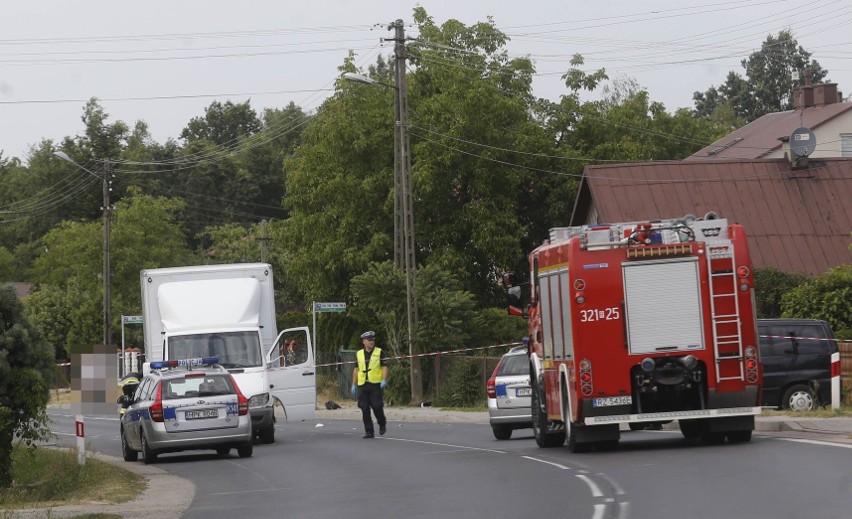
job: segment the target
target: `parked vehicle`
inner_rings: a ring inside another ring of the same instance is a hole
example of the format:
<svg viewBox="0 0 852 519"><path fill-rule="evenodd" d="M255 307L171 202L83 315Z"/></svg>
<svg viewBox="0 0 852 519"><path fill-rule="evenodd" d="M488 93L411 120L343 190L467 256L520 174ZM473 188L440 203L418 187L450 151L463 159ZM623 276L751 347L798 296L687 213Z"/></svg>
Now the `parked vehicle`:
<svg viewBox="0 0 852 519"><path fill-rule="evenodd" d="M513 348L502 356L486 384L489 419L495 438L499 440L506 440L510 438L513 430L532 427L530 404L531 392L528 355L526 346L519 346Z"/></svg>
<svg viewBox="0 0 852 519"><path fill-rule="evenodd" d="M201 357L217 357L235 378L243 394L248 398L254 434L264 443L274 443L274 406L279 403L287 420L303 420L313 418L316 404L315 358L307 327L292 328L277 334L271 265L264 263L246 263L179 267L142 270L140 274L143 308L144 345L147 361L179 360ZM298 359L298 363L288 363L285 357L288 351L299 352L290 359Z"/></svg>
<svg viewBox="0 0 852 519"><path fill-rule="evenodd" d="M158 454L194 449L215 449L219 455L227 455L232 448L236 448L240 457L250 457L254 451L248 400L240 391L236 382L227 370L217 364L218 358L150 363L151 371L142 379L133 396L121 395L118 400L124 411L120 416L120 439L124 461L136 461L140 452L145 464L155 463Z"/></svg>
<svg viewBox="0 0 852 519"><path fill-rule="evenodd" d="M818 406L831 403L832 387L832 355L838 354L838 344L830 327L825 321L809 319L759 319L757 322L761 360L763 367L763 384L762 405L797 411L811 410Z"/></svg>
<svg viewBox="0 0 852 519"><path fill-rule="evenodd" d="M761 380L754 306L754 281L745 230L710 212L701 221L690 215L674 219L579 226L551 229L550 239L529 254L530 301L518 301L522 290L511 272L503 279L509 288L509 308L528 310L533 432L539 447L557 447L566 443L571 452L597 448L613 448L619 443L621 424L637 428L677 419L683 436L711 443L750 441L756 416L761 412L759 397Z"/></svg>

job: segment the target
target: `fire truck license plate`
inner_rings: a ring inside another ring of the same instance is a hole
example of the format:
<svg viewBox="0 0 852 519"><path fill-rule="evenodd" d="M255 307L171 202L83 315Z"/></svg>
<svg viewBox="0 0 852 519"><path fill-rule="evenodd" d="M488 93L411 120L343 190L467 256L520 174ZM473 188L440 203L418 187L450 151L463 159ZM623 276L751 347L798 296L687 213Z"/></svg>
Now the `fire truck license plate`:
<svg viewBox="0 0 852 519"><path fill-rule="evenodd" d="M632 396L617 396L615 397L609 397L593 398L593 407L604 407L613 406L628 405L632 404Z"/></svg>
<svg viewBox="0 0 852 519"><path fill-rule="evenodd" d="M209 410L204 410L186 411L185 416L187 420L201 419L210 418L217 418L218 414L217 410L213 409Z"/></svg>

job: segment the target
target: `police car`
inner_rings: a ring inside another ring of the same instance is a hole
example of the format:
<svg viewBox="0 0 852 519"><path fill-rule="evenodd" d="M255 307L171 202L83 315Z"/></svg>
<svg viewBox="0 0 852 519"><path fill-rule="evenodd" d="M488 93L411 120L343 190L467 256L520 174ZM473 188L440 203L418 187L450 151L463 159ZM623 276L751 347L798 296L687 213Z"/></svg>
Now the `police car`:
<svg viewBox="0 0 852 519"><path fill-rule="evenodd" d="M518 346L503 355L487 383L486 390L490 424L495 438L499 440L506 440L510 438L513 430L528 428L532 428L531 407L531 392L529 366L529 360L526 346Z"/></svg>
<svg viewBox="0 0 852 519"><path fill-rule="evenodd" d="M136 461L140 453L145 464L156 463L157 456L162 453L196 449L212 449L224 457L235 447L240 457L250 457L253 450L251 421L247 400L228 371L219 365L216 357L176 361L152 362L150 373L142 379L132 396L122 395L117 399L123 410L120 420L120 433L122 452L125 461Z"/></svg>

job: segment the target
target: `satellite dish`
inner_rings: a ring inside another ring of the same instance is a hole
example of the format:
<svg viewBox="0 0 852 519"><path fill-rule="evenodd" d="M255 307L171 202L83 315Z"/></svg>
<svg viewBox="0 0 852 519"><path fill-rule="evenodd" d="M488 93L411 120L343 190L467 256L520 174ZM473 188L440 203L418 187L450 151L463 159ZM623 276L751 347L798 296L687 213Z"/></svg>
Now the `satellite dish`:
<svg viewBox="0 0 852 519"><path fill-rule="evenodd" d="M808 156L814 152L817 144L815 135L810 129L803 127L799 127L793 131L789 138L789 142L791 153L795 159Z"/></svg>

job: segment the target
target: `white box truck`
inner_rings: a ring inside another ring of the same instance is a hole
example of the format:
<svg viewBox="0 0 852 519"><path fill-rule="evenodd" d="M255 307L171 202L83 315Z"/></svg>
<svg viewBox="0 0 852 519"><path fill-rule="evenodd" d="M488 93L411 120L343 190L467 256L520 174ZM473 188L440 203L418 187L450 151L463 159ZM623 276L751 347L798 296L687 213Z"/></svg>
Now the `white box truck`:
<svg viewBox="0 0 852 519"><path fill-rule="evenodd" d="M246 263L147 269L140 272L146 362L213 357L234 376L242 392L249 400L254 434L264 443L274 443L275 406L280 404L286 421L304 420L314 417L316 397L314 353L308 327L293 328L277 333L271 265L264 263Z"/></svg>

